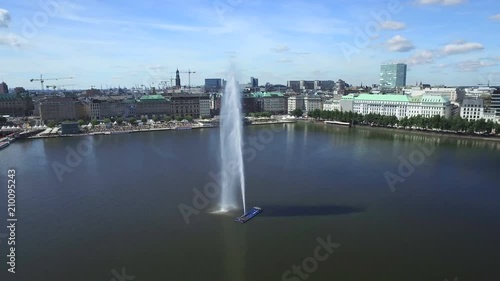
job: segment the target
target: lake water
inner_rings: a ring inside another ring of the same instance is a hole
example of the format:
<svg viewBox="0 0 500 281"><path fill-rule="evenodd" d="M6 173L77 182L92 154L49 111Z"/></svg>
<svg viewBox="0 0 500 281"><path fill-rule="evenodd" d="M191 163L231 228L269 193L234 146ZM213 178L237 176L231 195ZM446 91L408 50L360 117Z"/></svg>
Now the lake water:
<svg viewBox="0 0 500 281"><path fill-rule="evenodd" d="M286 125L244 127L247 206L261 206L264 212L244 225L231 220L239 214L217 215L211 214L219 199L192 202L196 192L205 193L204 187L216 187L220 158L218 129L189 130L87 137L29 140L17 142L0 152L1 196L0 233L7 233L7 169L16 168L17 223L16 232L16 274L7 273L7 240L0 235L0 280L95 281L152 280L295 280L403 280L407 281L480 280L500 280L500 143L440 137L369 128L342 128L311 124ZM184 218L178 206L188 206L200 213ZM322 249L320 240L337 243L332 253ZM84 153L80 160L69 157L68 149ZM401 163L407 161L411 164L398 170ZM91 144L91 150L85 150L84 144ZM292 268L301 265L299 274ZM319 253L322 261L314 257ZM392 184L385 177L390 176Z"/></svg>

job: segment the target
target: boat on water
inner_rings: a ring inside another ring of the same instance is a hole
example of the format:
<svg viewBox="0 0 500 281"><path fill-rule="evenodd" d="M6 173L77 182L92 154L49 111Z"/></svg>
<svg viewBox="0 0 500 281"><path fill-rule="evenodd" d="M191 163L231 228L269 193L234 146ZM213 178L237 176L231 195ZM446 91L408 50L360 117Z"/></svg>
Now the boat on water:
<svg viewBox="0 0 500 281"><path fill-rule="evenodd" d="M352 127L352 124L348 122L332 121L324 121L325 124L336 125L341 126Z"/></svg>
<svg viewBox="0 0 500 281"><path fill-rule="evenodd" d="M247 212L243 215L239 217L234 220L235 222L244 223L256 216L263 211L262 208L258 207L253 207Z"/></svg>
<svg viewBox="0 0 500 281"><path fill-rule="evenodd" d="M8 142L0 142L0 149L6 148L6 147L10 145L10 143Z"/></svg>

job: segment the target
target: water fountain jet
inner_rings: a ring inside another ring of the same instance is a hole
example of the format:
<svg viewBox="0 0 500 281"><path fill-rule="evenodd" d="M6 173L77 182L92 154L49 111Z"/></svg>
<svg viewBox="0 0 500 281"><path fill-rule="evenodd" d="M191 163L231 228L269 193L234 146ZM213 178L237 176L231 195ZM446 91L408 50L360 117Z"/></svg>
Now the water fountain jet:
<svg viewBox="0 0 500 281"><path fill-rule="evenodd" d="M245 193L245 179L244 172L242 132L241 95L235 76L234 71L231 71L228 78L222 100L220 126L221 172L221 200L218 212L226 212L237 208L237 188L239 184L242 198L243 211L246 213Z"/></svg>

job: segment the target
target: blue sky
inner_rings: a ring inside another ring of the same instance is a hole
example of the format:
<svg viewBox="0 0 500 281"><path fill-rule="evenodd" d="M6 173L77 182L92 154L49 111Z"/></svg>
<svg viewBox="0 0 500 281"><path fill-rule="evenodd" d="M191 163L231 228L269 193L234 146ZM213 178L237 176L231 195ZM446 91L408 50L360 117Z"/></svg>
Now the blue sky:
<svg viewBox="0 0 500 281"><path fill-rule="evenodd" d="M362 1L334 0L287 1L241 0L144 0L140 1L66 0L38 0L12 1L0 0L0 80L6 81L10 87L21 86L36 90L40 86L28 80L43 74L45 78L73 76L72 80L51 81L56 85L66 84L70 88L82 88L116 86L152 85L175 76L175 69L197 71L191 75L191 85L202 85L205 78L225 78L230 64L236 65L240 82L247 82L251 76L259 78L260 85L266 82L285 84L287 80L312 79L341 79L355 85L378 83L380 64L390 62L408 62L407 84L419 82L450 85L475 85L489 81L500 86L500 3L495 0L421 0L395 1L366 0ZM181 74L182 84L187 86L188 74Z"/></svg>

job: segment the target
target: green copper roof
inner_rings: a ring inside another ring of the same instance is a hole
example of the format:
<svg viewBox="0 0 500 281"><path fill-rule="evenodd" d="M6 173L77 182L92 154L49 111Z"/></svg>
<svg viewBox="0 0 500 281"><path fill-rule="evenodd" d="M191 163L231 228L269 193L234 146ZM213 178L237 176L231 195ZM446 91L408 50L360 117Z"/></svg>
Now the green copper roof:
<svg viewBox="0 0 500 281"><path fill-rule="evenodd" d="M408 96L404 95L395 95L387 94L383 95L379 94L360 94L359 96L355 97L355 100L361 100L376 101L397 102L408 102L409 100Z"/></svg>
<svg viewBox="0 0 500 281"><path fill-rule="evenodd" d="M439 95L433 96L435 95L420 95L411 98L411 102L433 103L446 103L450 101L445 97Z"/></svg>
<svg viewBox="0 0 500 281"><path fill-rule="evenodd" d="M252 97L262 98L263 97L283 97L283 93L279 92L254 92L253 94L252 92Z"/></svg>
<svg viewBox="0 0 500 281"><path fill-rule="evenodd" d="M163 96L159 95L145 95L140 98L141 103L143 101L164 101L166 100Z"/></svg>
<svg viewBox="0 0 500 281"><path fill-rule="evenodd" d="M16 96L17 98L16 94L0 94L0 100L16 100Z"/></svg>
<svg viewBox="0 0 500 281"><path fill-rule="evenodd" d="M354 94L347 94L349 95L342 96L342 98L340 99L345 100L353 100L354 98Z"/></svg>

